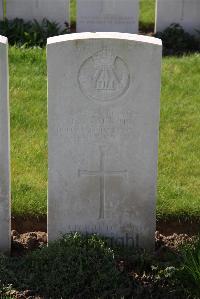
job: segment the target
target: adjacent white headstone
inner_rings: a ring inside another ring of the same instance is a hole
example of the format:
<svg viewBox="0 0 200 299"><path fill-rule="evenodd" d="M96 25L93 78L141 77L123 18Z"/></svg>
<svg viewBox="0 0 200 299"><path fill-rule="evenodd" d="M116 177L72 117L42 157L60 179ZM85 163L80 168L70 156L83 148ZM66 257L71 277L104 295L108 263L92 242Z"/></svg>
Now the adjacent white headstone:
<svg viewBox="0 0 200 299"><path fill-rule="evenodd" d="M26 21L31 21L35 19L40 22L45 18L49 19L48 20L56 22L62 26L64 26L65 22L69 22L69 0L7 0L6 3L6 15L7 19L21 18L25 20Z"/></svg>
<svg viewBox="0 0 200 299"><path fill-rule="evenodd" d="M4 1L2 0L0 0L0 20L2 20L4 16L4 9L3 5Z"/></svg>
<svg viewBox="0 0 200 299"><path fill-rule="evenodd" d="M184 29L185 30L191 33L195 33L196 31L194 30L200 30L200 0L157 0L156 16L156 20L155 31L157 32L161 32L163 31L173 23L177 23L181 25Z"/></svg>
<svg viewBox="0 0 200 299"><path fill-rule="evenodd" d="M9 139L9 112L8 89L8 47L7 38L0 36L0 251L9 252L10 248L10 223L11 219L10 210L10 172Z"/></svg>
<svg viewBox="0 0 200 299"><path fill-rule="evenodd" d="M77 22L76 24L77 28L77 32L115 32L134 33L138 33L138 25L139 5L139 1L137 0L77 0Z"/></svg>
<svg viewBox="0 0 200 299"><path fill-rule="evenodd" d="M148 248L152 248L154 244L155 222L155 204L159 115L160 77L160 70L162 50L161 40L150 37L119 33L82 33L62 36L48 39L48 115L49 155L48 204L48 232L49 240L53 240L59 237L61 233L76 231L91 233L97 233L120 240L125 244Z"/></svg>

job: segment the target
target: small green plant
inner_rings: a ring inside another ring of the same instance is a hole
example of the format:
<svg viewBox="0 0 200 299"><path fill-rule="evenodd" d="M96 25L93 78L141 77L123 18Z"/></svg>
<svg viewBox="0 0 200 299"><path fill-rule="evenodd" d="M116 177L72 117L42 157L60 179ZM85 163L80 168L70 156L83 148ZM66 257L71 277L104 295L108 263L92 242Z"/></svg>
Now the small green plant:
<svg viewBox="0 0 200 299"><path fill-rule="evenodd" d="M23 267L23 271L25 279L24 283L28 286L32 285L33 288L48 297L57 298L70 298L74 296L80 296L83 298L95 298L99 295L112 295L118 287L120 273L117 269L115 264L113 251L107 247L102 239L94 235L90 236L83 236L77 233L64 236L60 241L50 243L48 247L44 247L41 251L34 251L25 261Z"/></svg>
<svg viewBox="0 0 200 299"><path fill-rule="evenodd" d="M69 28L61 29L59 25L44 18L40 24L37 20L26 22L22 19L17 18L13 20L6 20L0 21L0 34L8 37L9 43L12 45L16 45L20 46L24 45L28 47L38 46L42 47L46 45L46 41L48 37L65 34L69 32Z"/></svg>
<svg viewBox="0 0 200 299"><path fill-rule="evenodd" d="M2 291L7 286L12 285L13 289L21 291L28 289L47 298L100 298L112 298L112 296L117 296L120 291L128 287L130 283L130 279L126 273L119 270L114 257L114 252L108 247L103 239L95 235L82 235L78 233L64 235L62 239L49 243L48 247L44 247L35 251L20 259L11 259L4 257L0 257L0 278Z"/></svg>
<svg viewBox="0 0 200 299"><path fill-rule="evenodd" d="M185 284L190 290L194 295L199 296L196 298L199 298L200 294L200 236L197 241L192 245L188 245L183 248L182 253L183 267L181 273L181 275L183 275Z"/></svg>
<svg viewBox="0 0 200 299"><path fill-rule="evenodd" d="M187 53L198 52L200 49L200 39L184 31L184 29L178 24L171 24L169 27L162 32L158 32L155 36L161 39L163 43L163 50L165 55L181 55Z"/></svg>
<svg viewBox="0 0 200 299"><path fill-rule="evenodd" d="M55 299L62 298L72 299L73 298L101 299L128 298L176 298L187 299L192 298L198 299L198 295L193 295L187 284L188 278L192 274L185 273L183 278L183 269L187 271L186 263L182 266L180 257L175 254L167 261L153 254L149 254L132 248L123 248L115 244L110 248L108 245L108 239L104 237L100 237L96 235L82 235L78 233L65 234L61 239L30 253L21 257L6 257L0 254L0 295L5 296L11 295L15 293L21 294L25 291L29 290L32 295ZM180 280L180 272L182 276Z"/></svg>
<svg viewBox="0 0 200 299"><path fill-rule="evenodd" d="M0 254L0 299L8 299L12 298L6 295L11 291L12 287L12 285L7 282L9 281L14 281L15 279L15 275L13 271L9 267L9 259L8 257L3 255L4 254Z"/></svg>

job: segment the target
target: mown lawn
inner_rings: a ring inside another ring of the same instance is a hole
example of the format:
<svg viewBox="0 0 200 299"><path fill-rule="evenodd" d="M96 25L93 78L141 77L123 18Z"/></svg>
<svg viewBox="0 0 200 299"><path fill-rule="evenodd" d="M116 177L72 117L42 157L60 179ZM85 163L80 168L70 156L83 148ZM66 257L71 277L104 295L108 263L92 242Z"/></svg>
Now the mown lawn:
<svg viewBox="0 0 200 299"><path fill-rule="evenodd" d="M155 15L155 4L156 0L140 0L140 9L139 26L141 31L144 31L149 30L154 31Z"/></svg>
<svg viewBox="0 0 200 299"><path fill-rule="evenodd" d="M200 216L200 53L189 57L177 58L165 58L163 62L162 88L161 105L160 139L159 158L158 197L158 206L157 211L159 217L174 215L181 216Z"/></svg>
<svg viewBox="0 0 200 299"><path fill-rule="evenodd" d="M12 187L13 213L22 214L26 213L33 214L46 214L47 165L47 115L46 108L47 104L46 85L46 64L45 50L39 49L24 49L10 48L10 89L11 123L11 143L12 177Z"/></svg>
<svg viewBox="0 0 200 299"><path fill-rule="evenodd" d="M173 216L180 217L187 217L200 216L200 103L200 54L179 58L163 58L161 109L160 136L157 214L159 218L165 218ZM39 49L18 49L11 46L10 51L10 93L11 115L11 147L12 169L12 211L14 215L21 214L41 215L46 214L47 180L47 114L46 110L47 102L46 90L47 84L46 79L45 50Z"/></svg>

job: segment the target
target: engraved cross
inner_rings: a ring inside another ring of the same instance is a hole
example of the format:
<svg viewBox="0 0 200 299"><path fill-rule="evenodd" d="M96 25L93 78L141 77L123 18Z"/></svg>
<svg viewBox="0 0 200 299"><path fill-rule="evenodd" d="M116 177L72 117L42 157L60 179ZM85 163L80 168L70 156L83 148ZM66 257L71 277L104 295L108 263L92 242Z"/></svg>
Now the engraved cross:
<svg viewBox="0 0 200 299"><path fill-rule="evenodd" d="M81 176L92 176L97 177L97 175L100 179L100 202L99 219L104 219L105 209L106 192L105 187L105 182L106 176L123 176L127 175L127 170L111 171L109 171L105 170L105 155L101 147L100 148L100 169L96 171L80 170L79 168L78 173L78 175Z"/></svg>

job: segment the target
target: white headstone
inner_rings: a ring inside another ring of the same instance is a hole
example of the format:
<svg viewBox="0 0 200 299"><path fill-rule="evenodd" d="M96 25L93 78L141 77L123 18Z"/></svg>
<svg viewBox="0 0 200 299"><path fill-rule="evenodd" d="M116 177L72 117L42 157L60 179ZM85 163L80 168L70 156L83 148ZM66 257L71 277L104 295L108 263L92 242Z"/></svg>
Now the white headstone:
<svg viewBox="0 0 200 299"><path fill-rule="evenodd" d="M185 30L191 33L196 33L196 30L200 30L200 0L157 0L156 16L156 20L155 31L157 32L161 32L163 31L173 23L177 23L181 25L184 29Z"/></svg>
<svg viewBox="0 0 200 299"><path fill-rule="evenodd" d="M9 252L10 248L10 223L11 219L10 210L10 161L9 150L10 152L9 143L9 112L8 89L8 47L7 38L0 36L0 251Z"/></svg>
<svg viewBox="0 0 200 299"><path fill-rule="evenodd" d="M2 0L0 0L0 20L2 20L4 16L4 9L3 5L4 1Z"/></svg>
<svg viewBox="0 0 200 299"><path fill-rule="evenodd" d="M51 21L57 22L59 25L64 26L65 22L69 22L69 0L7 0L6 9L6 15L7 19L21 18L25 20L26 21L31 21L35 19L40 22L45 18L46 18Z"/></svg>
<svg viewBox="0 0 200 299"><path fill-rule="evenodd" d="M138 25L139 5L139 1L137 0L77 0L77 22L76 24L77 28L77 32L115 32L134 33L138 33Z"/></svg>
<svg viewBox="0 0 200 299"><path fill-rule="evenodd" d="M152 248L154 244L155 222L155 204L159 115L160 77L160 70L162 50L161 40L150 37L119 33L83 33L62 36L48 39L48 107L49 161L48 196L48 232L49 240L53 240L59 237L60 233L75 231L100 234L123 241L123 243L141 247Z"/></svg>

